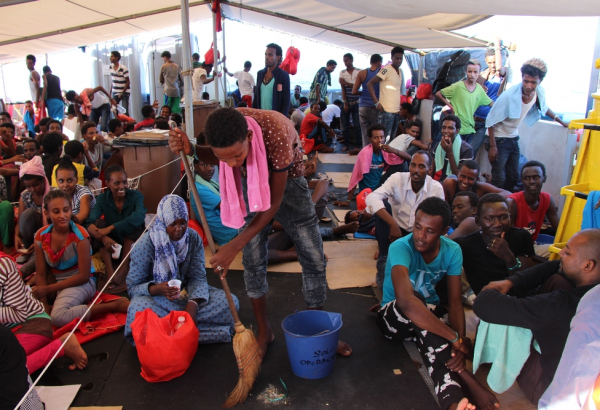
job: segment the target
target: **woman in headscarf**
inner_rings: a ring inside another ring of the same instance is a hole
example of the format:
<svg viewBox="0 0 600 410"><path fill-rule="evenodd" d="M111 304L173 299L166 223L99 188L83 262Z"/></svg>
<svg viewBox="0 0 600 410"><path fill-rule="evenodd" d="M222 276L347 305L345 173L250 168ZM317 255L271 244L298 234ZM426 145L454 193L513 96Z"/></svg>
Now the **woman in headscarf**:
<svg viewBox="0 0 600 410"><path fill-rule="evenodd" d="M194 230L188 228L188 211L183 199L175 195L167 195L159 203L156 216L148 232L143 235L133 249L131 254L130 269L126 280L131 301L128 311L125 329L125 338L134 345L131 327L137 313L149 308L161 318L173 311L185 311L189 313L199 329L199 343L231 342L234 324L224 292L207 284L202 239ZM167 284L172 279L181 280L181 290L186 290L188 296L181 296L178 288ZM234 301L238 310L240 305L234 295Z"/></svg>

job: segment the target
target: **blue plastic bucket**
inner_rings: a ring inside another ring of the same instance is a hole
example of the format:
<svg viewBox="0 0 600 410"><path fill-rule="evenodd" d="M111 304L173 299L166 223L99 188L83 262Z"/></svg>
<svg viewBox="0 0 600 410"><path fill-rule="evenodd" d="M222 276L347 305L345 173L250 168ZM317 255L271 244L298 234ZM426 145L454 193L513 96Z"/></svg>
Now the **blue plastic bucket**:
<svg viewBox="0 0 600 410"><path fill-rule="evenodd" d="M288 316L283 320L282 325L285 335L288 354L293 373L300 377L310 379L319 379L327 376L332 372L337 353L337 348L342 321L341 314L316 310L308 310L294 313Z"/></svg>
<svg viewBox="0 0 600 410"><path fill-rule="evenodd" d="M555 238L556 237L545 234L539 234L537 239L536 240L537 244L543 245L548 244L553 244Z"/></svg>

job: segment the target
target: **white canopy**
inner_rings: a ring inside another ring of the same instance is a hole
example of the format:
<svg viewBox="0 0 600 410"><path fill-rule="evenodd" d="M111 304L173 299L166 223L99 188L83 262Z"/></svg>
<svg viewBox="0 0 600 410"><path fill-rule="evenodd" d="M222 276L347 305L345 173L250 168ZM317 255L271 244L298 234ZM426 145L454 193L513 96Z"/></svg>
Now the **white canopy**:
<svg viewBox="0 0 600 410"><path fill-rule="evenodd" d="M505 0L501 2L464 0L367 0L236 0L222 2L224 16L236 20L253 23L334 44L350 49L369 53L388 52L392 45L401 45L409 49L470 47L485 44L477 40L444 33L474 24L492 15L591 16L600 14L597 0ZM135 35L180 24L179 0L100 0L12 0L13 5L0 7L4 18L0 34L0 63L14 61L28 54L43 54ZM211 18L211 12L206 0L190 1L190 23Z"/></svg>

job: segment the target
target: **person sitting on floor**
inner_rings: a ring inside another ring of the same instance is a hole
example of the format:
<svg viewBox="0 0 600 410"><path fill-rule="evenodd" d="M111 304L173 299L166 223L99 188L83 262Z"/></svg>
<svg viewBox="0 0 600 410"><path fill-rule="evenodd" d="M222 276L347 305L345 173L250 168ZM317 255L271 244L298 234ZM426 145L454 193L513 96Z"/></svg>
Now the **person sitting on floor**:
<svg viewBox="0 0 600 410"><path fill-rule="evenodd" d="M439 404L441 409L463 409L466 401L463 390L468 391L478 408L492 408L497 402L496 398L482 386L466 368L466 359L471 347L471 340L466 337L465 317L461 299L461 269L463 258L458 245L444 236L448 230L451 217L450 206L441 198L431 197L424 200L417 206L413 232L391 244L387 261L383 286L383 297L381 304L371 308L378 313L377 325L386 338L400 342L417 339L416 343L433 381ZM445 277L449 304L448 310L439 305L440 299L436 292L436 284ZM441 318L448 312L448 321Z"/></svg>
<svg viewBox="0 0 600 410"><path fill-rule="evenodd" d="M376 217L376 235L379 249L376 282L379 287L383 287L384 274L390 243L397 239L410 234L413 230L415 219L415 209L422 201L429 197L445 198L441 184L433 179L428 175L431 165L431 159L428 153L424 151L419 151L413 155L409 168L411 172L401 172L394 174L380 187L367 196L366 203L368 213Z"/></svg>
<svg viewBox="0 0 600 410"><path fill-rule="evenodd" d="M452 221L450 226L454 231L466 220L470 218L473 220L473 224L475 225L475 217L477 213L477 209L479 198L473 191L462 191L455 194L451 207L452 211Z"/></svg>
<svg viewBox="0 0 600 410"><path fill-rule="evenodd" d="M78 185L85 185L85 181L98 177L99 172L95 171L82 163L85 157L84 153L85 153L83 144L79 141L68 141L64 146L64 155L61 159L65 156L69 157L69 158L77 172L78 177L76 181ZM60 162L54 166L52 175L51 186L58 187L56 176L56 172Z"/></svg>
<svg viewBox="0 0 600 410"><path fill-rule="evenodd" d="M68 105L67 112L67 117L63 118L63 128L64 132L70 140L79 140L82 138L81 131L81 127L85 121L83 115L76 104Z"/></svg>
<svg viewBox="0 0 600 410"><path fill-rule="evenodd" d="M169 123L166 119L158 119L158 117L155 121L154 125L154 129L162 130L166 130L167 131L171 129Z"/></svg>
<svg viewBox="0 0 600 410"><path fill-rule="evenodd" d="M50 120L52 121L49 121L47 126L48 128L48 132L51 133L55 132L60 134L64 142L65 141L69 141L69 140L68 136L63 133L63 126L61 122L54 119Z"/></svg>
<svg viewBox="0 0 600 410"><path fill-rule="evenodd" d="M527 230L516 228L510 226L510 213L506 199L498 194L486 194L479 199L477 206L477 214L475 221L481 230L466 236L455 239L462 251L464 261L463 265L468 282L477 296L489 282L503 280L532 265L532 258L535 254L531 236Z"/></svg>
<svg viewBox="0 0 600 410"><path fill-rule="evenodd" d="M17 263L25 263L31 261L21 268L22 275L26 277L35 271L35 258L30 258L34 251L34 238L36 233L45 223L43 216L43 198L51 190L56 188L51 187L45 175L41 157L37 156L20 166L19 175L26 189L21 194L19 201L19 218L18 223L15 227L15 246L21 254L17 260Z"/></svg>
<svg viewBox="0 0 600 410"><path fill-rule="evenodd" d="M154 123L156 115L154 108L150 105L146 105L142 107L141 111L143 118L145 119L135 125L134 130L135 132L143 128L150 128L150 129L154 128ZM170 107L164 106L162 109L161 113L167 108L169 112L165 118L169 118L170 115Z"/></svg>
<svg viewBox="0 0 600 410"><path fill-rule="evenodd" d="M440 142L435 151L434 172L436 180L443 182L448 176L453 174L457 176L461 161L473 159L473 152L472 148L467 142L462 140L459 134L461 126L461 121L456 115L447 115L442 119L441 133L442 137Z"/></svg>
<svg viewBox="0 0 600 410"><path fill-rule="evenodd" d="M51 132L46 134L42 142L42 146L44 152L41 158L47 180L51 182L54 168L60 161L63 151L64 146L63 142L62 135L56 132Z"/></svg>
<svg viewBox="0 0 600 410"><path fill-rule="evenodd" d="M98 133L95 122L86 122L81 129L82 134L85 141L83 142L84 152L84 164L91 168L94 171L102 172L101 170L108 167L113 164L118 164L122 159L122 154L120 150L111 147L111 143ZM110 158L103 165L104 159L104 154L111 154Z"/></svg>
<svg viewBox="0 0 600 410"><path fill-rule="evenodd" d="M304 110L298 107L294 108L291 104L290 106L290 119L294 124L294 126L297 132L300 133L301 124L305 116ZM300 103L302 107L308 105L308 100L305 96L300 97Z"/></svg>
<svg viewBox="0 0 600 410"><path fill-rule="evenodd" d="M354 222L358 222L358 227L356 232L369 234L375 236L375 226L376 220L370 214L366 212L366 208L361 211L357 210L351 210L346 213L344 219L344 224L350 224Z"/></svg>
<svg viewBox="0 0 600 410"><path fill-rule="evenodd" d="M547 180L545 165L538 161L529 161L523 165L521 172L521 181L523 185L523 191L512 194L508 197L508 202L510 207L512 223L515 227L524 228L528 230L532 236L534 241L536 241L541 230L545 218L547 217L553 229L558 229L560 219L557 211L557 207L552 197L547 193L542 191L543 185ZM543 245L535 244L536 254L546 258L550 257L549 245Z"/></svg>
<svg viewBox="0 0 600 410"><path fill-rule="evenodd" d="M0 253L0 325L13 330L27 356L27 367L30 374L47 365L55 353L60 349L58 357L65 355L73 360L73 364L68 367L72 370L76 368L83 369L87 363L87 356L81 347L75 336L70 337L65 346L61 348L62 344L67 337L68 333L53 341L53 331L51 318L45 311L43 304L34 297L23 281L15 263L10 256Z"/></svg>
<svg viewBox="0 0 600 410"><path fill-rule="evenodd" d="M89 311L87 304L94 296L96 292L96 283L93 276L94 270L91 261L92 251L88 232L81 226L72 221L71 204L68 194L61 190L53 190L44 197L44 208L52 222L38 231L35 236L35 245L36 271L35 284L32 288L32 295L44 304L45 309L52 319L52 324L57 327L61 327L78 318L83 318L88 321L95 316L112 312L126 313L130 302L125 297L110 302L92 305Z"/></svg>
<svg viewBox="0 0 600 410"><path fill-rule="evenodd" d="M124 134L125 133L122 120L116 119L111 119L108 124L109 134L109 136L113 138L117 138Z"/></svg>
<svg viewBox="0 0 600 410"><path fill-rule="evenodd" d="M130 270L127 276L127 289L131 299L128 311L125 329L125 338L134 345L131 327L137 313L149 308L161 318L173 311L187 311L200 331L198 343L229 343L234 333L234 323L224 291L207 285L203 244L200 235L188 227L188 212L184 200L176 195L167 195L160 202L157 208L157 214L148 232L141 237L131 254ZM179 289L168 285L169 281L174 279L181 280L181 289L187 291L189 297L184 300L179 299ZM239 303L237 297L233 296L236 307L239 311Z"/></svg>
<svg viewBox="0 0 600 410"><path fill-rule="evenodd" d="M425 143L420 141L422 126L422 122L418 119L414 119L406 124L405 131L406 133L399 135L387 144L382 145L381 149L386 152L388 152L397 156L408 162L410 162L412 155L419 150L430 150L431 143Z"/></svg>
<svg viewBox="0 0 600 410"><path fill-rule="evenodd" d="M84 224L96 203L96 200L89 188L78 184L78 171L74 164L68 156L64 156L55 169L55 178L59 188L65 192L70 198L72 213L72 220L78 224Z"/></svg>
<svg viewBox="0 0 600 410"><path fill-rule="evenodd" d="M540 398L552 381L564 350L570 330L570 325L582 297L589 291L600 283L599 251L600 247L600 229L586 229L574 234L560 252L561 259L543 263L518 273L502 281L492 282L479 293L473 306L474 312L480 319L489 323L530 329L542 353L533 348L517 379L519 385L529 400L537 405ZM509 292L514 294L525 295L535 292L534 296L520 298L509 296Z"/></svg>
<svg viewBox="0 0 600 410"><path fill-rule="evenodd" d="M35 156L39 156L40 154L40 144L37 140L33 139L28 139L23 142L23 154L24 158L28 161L32 159Z"/></svg>
<svg viewBox="0 0 600 410"><path fill-rule="evenodd" d="M126 290L126 279L129 268L128 255L134 242L138 240L144 230L144 223L146 211L143 195L139 191L128 189L127 173L120 166L114 165L107 168L105 172L105 179L108 190L97 196L95 205L86 222L88 233L95 239L93 248L100 248L103 261L106 266L105 279L113 278L114 271L112 263L114 253L118 252L117 245L122 246L120 254L115 260L123 259L122 266L112 280L113 287L109 287L108 293L119 293ZM100 218L104 215L104 219Z"/></svg>
<svg viewBox="0 0 600 410"><path fill-rule="evenodd" d="M313 151L318 151L324 153L330 153L334 151L334 149L328 146L328 142L327 135L335 139L335 133L333 129L322 120L320 113L325 110L327 106L324 101L319 101L311 105L309 113L305 112L305 116L301 123L299 135L304 147L305 154L308 154Z"/></svg>
<svg viewBox="0 0 600 410"><path fill-rule="evenodd" d="M445 179L442 184L447 202L451 205L457 193L463 191L470 191L474 193L479 197L489 193L495 193L500 194L504 197L508 197L511 193L485 182L478 182L480 171L480 166L475 160L465 160L460 165L458 172L457 178L450 177Z"/></svg>

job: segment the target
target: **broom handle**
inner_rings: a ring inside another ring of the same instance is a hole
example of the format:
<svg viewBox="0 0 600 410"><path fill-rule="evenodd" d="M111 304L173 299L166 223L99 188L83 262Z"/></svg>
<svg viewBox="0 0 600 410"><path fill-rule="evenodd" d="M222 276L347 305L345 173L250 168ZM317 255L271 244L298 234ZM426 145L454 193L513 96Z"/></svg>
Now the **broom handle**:
<svg viewBox="0 0 600 410"><path fill-rule="evenodd" d="M205 216L195 183L195 179L191 170L186 155L182 149L179 154L184 166L188 180L188 185L191 189L192 194L200 217L203 228L208 240L210 250L212 255L216 254L216 250L209 226ZM240 323L239 317L226 278L221 278L222 286L226 296L233 319L236 324Z"/></svg>

